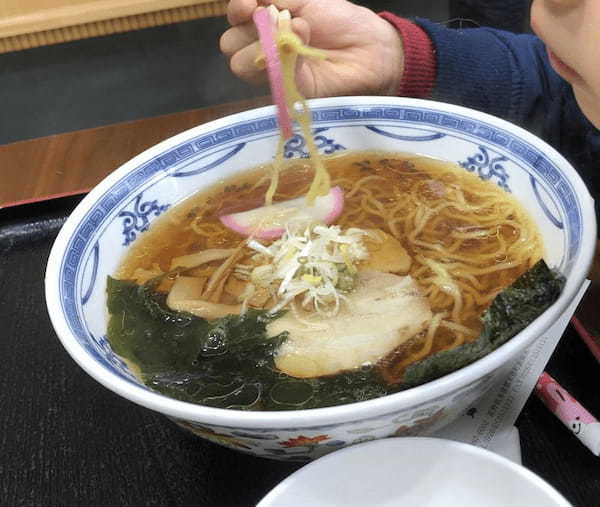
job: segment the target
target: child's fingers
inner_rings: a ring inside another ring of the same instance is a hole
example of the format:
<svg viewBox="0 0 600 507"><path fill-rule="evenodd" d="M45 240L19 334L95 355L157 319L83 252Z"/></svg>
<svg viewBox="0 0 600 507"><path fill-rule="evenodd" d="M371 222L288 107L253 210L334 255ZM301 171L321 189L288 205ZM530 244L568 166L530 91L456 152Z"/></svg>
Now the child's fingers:
<svg viewBox="0 0 600 507"><path fill-rule="evenodd" d="M255 24L251 21L246 23L234 26L223 33L220 39L220 49L226 56L230 57L247 46L257 41L258 36ZM300 38L307 45L310 40L310 26L303 18L294 18L291 22L291 28Z"/></svg>
<svg viewBox="0 0 600 507"><path fill-rule="evenodd" d="M232 72L237 76L244 80L254 83L263 83L266 79L266 72L258 69L255 62L257 57L260 53L260 43L257 41L237 51L230 59L230 67Z"/></svg>
<svg viewBox="0 0 600 507"><path fill-rule="evenodd" d="M227 9L227 19L232 26L245 23L251 20L253 12L259 5L257 0L230 0Z"/></svg>
<svg viewBox="0 0 600 507"><path fill-rule="evenodd" d="M262 53L256 29L252 19L252 15L257 6L263 6L271 3L276 5L282 2L279 0L231 0L228 9L228 19L233 26L222 35L220 41L221 51L230 58L230 67L232 72L241 79L255 84L264 83L267 78L265 70L257 67L257 57ZM291 21L291 28L306 45L310 39L310 27L306 20L294 17ZM307 4L310 0L294 0L298 6ZM293 0L284 0L288 3Z"/></svg>
<svg viewBox="0 0 600 507"><path fill-rule="evenodd" d="M300 38L305 45L310 45L310 34L311 32L309 23L305 19L301 18L293 18L291 24L292 31Z"/></svg>
<svg viewBox="0 0 600 507"><path fill-rule="evenodd" d="M279 10L287 9L294 15L301 15L301 10L308 6L310 3L314 3L314 0L265 0L260 2L263 4L272 4L276 6ZM321 8L325 9L328 7L324 6Z"/></svg>
<svg viewBox="0 0 600 507"><path fill-rule="evenodd" d="M249 22L247 23L235 26L224 32L220 39L220 48L223 53L229 57L245 47L257 41L258 37L254 22Z"/></svg>

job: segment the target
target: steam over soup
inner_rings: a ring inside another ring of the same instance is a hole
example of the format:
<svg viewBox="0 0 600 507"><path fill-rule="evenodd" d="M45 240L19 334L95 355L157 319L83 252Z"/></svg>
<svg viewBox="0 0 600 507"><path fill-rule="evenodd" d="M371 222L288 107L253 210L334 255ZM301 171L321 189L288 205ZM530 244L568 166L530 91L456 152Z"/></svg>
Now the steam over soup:
<svg viewBox="0 0 600 507"><path fill-rule="evenodd" d="M272 168L261 166L187 199L160 218L132 246L108 287L109 339L114 351L127 359L148 386L174 398L215 407L264 410L305 409L348 403L386 395L449 373L489 353L526 326L558 297L563 281L544 264L542 238L526 212L510 194L455 165L415 155L368 152L357 152L325 159L332 190L307 208L304 200L314 176L308 161L291 161L279 174L272 206L264 206Z"/></svg>

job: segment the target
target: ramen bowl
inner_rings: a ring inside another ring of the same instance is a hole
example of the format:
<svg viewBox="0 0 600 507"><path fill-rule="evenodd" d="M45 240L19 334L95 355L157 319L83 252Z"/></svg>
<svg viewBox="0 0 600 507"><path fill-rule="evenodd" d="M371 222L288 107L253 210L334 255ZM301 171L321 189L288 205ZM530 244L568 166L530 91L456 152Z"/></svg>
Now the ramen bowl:
<svg viewBox="0 0 600 507"><path fill-rule="evenodd" d="M121 166L89 193L71 215L58 235L49 259L46 276L46 296L49 313L58 337L74 360L97 381L128 400L161 413L199 436L240 451L281 460L310 460L354 443L392 436L426 436L454 420L504 376L518 357L559 318L580 288L586 276L595 247L596 229L593 201L575 170L552 148L528 132L495 117L454 105L404 98L350 97L311 100L315 143L321 152L328 155L351 150L374 150L415 153L452 162L515 195L534 219L544 239L547 263L562 273L567 281L559 299L536 320L498 349L472 364L429 383L380 398L335 407L277 412L256 412L205 407L171 399L149 389L136 378L125 362L113 352L107 339L106 280L114 272L131 244L164 212L187 197L241 171L273 160L279 136L274 108L266 107L236 114L186 131L153 147ZM306 142L299 134L285 143L285 158L307 157Z"/></svg>

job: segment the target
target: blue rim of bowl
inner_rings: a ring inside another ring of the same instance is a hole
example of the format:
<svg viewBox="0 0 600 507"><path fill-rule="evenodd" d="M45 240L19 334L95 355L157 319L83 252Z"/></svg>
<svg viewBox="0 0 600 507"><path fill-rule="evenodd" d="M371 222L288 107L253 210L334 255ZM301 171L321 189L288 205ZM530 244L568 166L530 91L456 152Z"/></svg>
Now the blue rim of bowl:
<svg viewBox="0 0 600 507"><path fill-rule="evenodd" d="M576 265L587 267L579 275L571 277L557 302L527 328L491 354L458 371L426 384L384 397L340 406L289 412L249 412L205 407L172 399L151 391L143 386L124 379L90 356L76 337L76 332L66 316L71 313L64 307L75 302L63 297L64 263L77 265L78 259L62 255L67 251L81 257L86 242L77 236L84 225L94 225L85 221L106 195L115 189L122 198L131 194L124 181L147 182L158 169L155 164L160 155L168 155L190 143L212 138L216 142L230 142L221 132L230 130L232 125L262 122L266 128L276 129L274 106L269 106L235 114L194 128L166 140L128 161L106 178L83 199L62 228L51 251L46 272L46 298L51 321L64 347L84 370L106 387L138 404L177 418L204 422L222 427L281 427L293 417L295 427L327 426L348 420L366 420L408 407L422 406L489 373L503 363L503 359L521 350L549 327L565 309L582 284L593 257L596 225L592 198L577 173L563 157L551 147L525 130L490 115L459 106L418 99L371 97L345 97L309 101L313 113L324 112L320 121L353 121L359 119L381 120L381 116L359 117L366 111L370 115L382 115L387 109L391 119L401 119L400 114L410 114L413 121L422 123L426 113L431 124L451 118L458 129L457 118L463 121L461 131L477 129L480 124L490 132L501 132L500 147L505 148L514 142L516 156L531 165L524 157L534 153L552 167L555 174L560 174L556 166L564 167L574 176L566 182L571 188L572 195L582 202L584 212L579 221L582 233L587 228L592 234L582 234ZM547 175L548 165L543 165Z"/></svg>

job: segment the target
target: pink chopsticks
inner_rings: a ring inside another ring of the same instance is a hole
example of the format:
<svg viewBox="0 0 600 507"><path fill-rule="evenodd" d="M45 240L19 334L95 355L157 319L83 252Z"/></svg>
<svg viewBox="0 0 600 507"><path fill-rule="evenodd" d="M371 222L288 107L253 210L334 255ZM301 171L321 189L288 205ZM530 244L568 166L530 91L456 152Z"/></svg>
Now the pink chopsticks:
<svg viewBox="0 0 600 507"><path fill-rule="evenodd" d="M560 421L571 430L576 437L596 456L600 456L600 422L591 414L574 398L547 373L545 371L539 378L535 388L536 394L541 400Z"/></svg>
<svg viewBox="0 0 600 507"><path fill-rule="evenodd" d="M265 54L267 72L273 100L277 108L278 122L284 139L292 138L293 132L292 121L288 110L282 73L276 38L274 33L275 25L268 9L265 8L256 10L253 16L253 20L257 29L261 46Z"/></svg>
<svg viewBox="0 0 600 507"><path fill-rule="evenodd" d="M571 322L575 329L590 351L594 356L599 363L600 361L600 343L586 328L576 316L571 317Z"/></svg>
<svg viewBox="0 0 600 507"><path fill-rule="evenodd" d="M588 411L553 378L545 371L540 377L536 385L535 392L538 397L561 422L570 429L581 442L596 455L600 455L600 422ZM598 341L586 328L577 317L573 316L570 320L579 336L600 364L600 345Z"/></svg>

